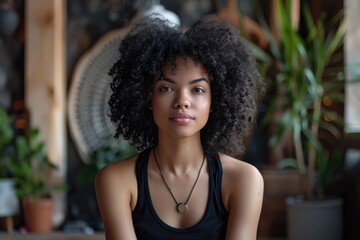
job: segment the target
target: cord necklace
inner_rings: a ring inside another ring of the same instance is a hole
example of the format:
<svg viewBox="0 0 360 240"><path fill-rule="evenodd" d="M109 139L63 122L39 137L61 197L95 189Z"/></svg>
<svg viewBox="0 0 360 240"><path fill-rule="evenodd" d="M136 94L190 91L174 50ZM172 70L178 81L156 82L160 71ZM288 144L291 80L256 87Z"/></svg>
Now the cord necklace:
<svg viewBox="0 0 360 240"><path fill-rule="evenodd" d="M182 214L187 212L188 210L188 205L187 205L195 187L197 183L201 173L201 171L205 161L205 154L204 152L204 157L201 165L199 170L195 181L187 198L185 202L178 202L172 192L164 177L158 162L155 151L155 149L154 147L153 153L155 161L161 177L167 188L170 194L174 200L176 204L176 209L178 213Z"/></svg>

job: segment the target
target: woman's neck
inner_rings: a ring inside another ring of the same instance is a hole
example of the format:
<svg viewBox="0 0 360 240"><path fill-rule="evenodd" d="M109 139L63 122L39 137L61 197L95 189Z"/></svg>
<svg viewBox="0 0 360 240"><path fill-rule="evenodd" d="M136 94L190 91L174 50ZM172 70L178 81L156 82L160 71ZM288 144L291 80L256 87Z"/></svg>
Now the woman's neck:
<svg viewBox="0 0 360 240"><path fill-rule="evenodd" d="M161 164L163 168L176 174L181 174L188 171L192 171L193 168L198 168L199 164L201 164L204 157L204 152L203 147L201 143L200 138L188 138L184 139L176 139L168 140L159 139L158 145L155 149L157 158Z"/></svg>

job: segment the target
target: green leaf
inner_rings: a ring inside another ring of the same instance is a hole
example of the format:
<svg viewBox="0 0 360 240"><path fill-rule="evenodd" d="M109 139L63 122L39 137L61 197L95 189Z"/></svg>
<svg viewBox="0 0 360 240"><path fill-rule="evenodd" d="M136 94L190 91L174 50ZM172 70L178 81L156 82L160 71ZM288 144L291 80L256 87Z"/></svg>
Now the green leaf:
<svg viewBox="0 0 360 240"><path fill-rule="evenodd" d="M292 168L297 169L298 165L297 167L297 160L293 158L286 158L281 160L277 163L277 167L280 169L288 168Z"/></svg>
<svg viewBox="0 0 360 240"><path fill-rule="evenodd" d="M256 59L263 63L270 65L272 63L272 59L270 55L266 53L263 49L254 44L250 41L247 41L247 43L252 51Z"/></svg>
<svg viewBox="0 0 360 240"><path fill-rule="evenodd" d="M305 68L304 71L305 76L306 76L309 83L308 89L310 94L311 94L312 98L315 99L319 96L322 95L322 91L323 92L315 77L314 73L309 68Z"/></svg>
<svg viewBox="0 0 360 240"><path fill-rule="evenodd" d="M325 117L334 123L340 125L341 127L344 123L344 120L342 116L340 115L335 111L331 109L328 109L324 108L322 112L324 117Z"/></svg>
<svg viewBox="0 0 360 240"><path fill-rule="evenodd" d="M335 125L329 123L325 121L321 121L320 123L320 127L331 134L332 135L337 139L338 139L342 137L342 135L338 128L334 126Z"/></svg>
<svg viewBox="0 0 360 240"><path fill-rule="evenodd" d="M306 137L308 140L309 144L310 144L315 147L315 148L318 152L322 151L323 148L321 144L317 138L317 136L314 136L312 132L311 133L310 129L303 129L303 132Z"/></svg>

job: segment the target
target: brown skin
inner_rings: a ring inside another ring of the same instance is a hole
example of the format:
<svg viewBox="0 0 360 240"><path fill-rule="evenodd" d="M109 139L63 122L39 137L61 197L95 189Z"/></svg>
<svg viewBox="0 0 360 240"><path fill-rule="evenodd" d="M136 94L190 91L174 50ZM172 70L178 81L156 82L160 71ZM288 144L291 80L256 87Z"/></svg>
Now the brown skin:
<svg viewBox="0 0 360 240"><path fill-rule="evenodd" d="M177 70L173 76L169 67L165 68L164 75L174 82L155 81L153 89L152 106L155 121L159 128L159 141L155 151L162 173L174 195L179 202L185 201L196 178L203 159L203 148L200 141L200 131L206 122L211 109L211 97L209 77L201 64L195 65L191 59L184 60L179 58L177 62ZM222 191L222 199L225 207L229 213L229 222L226 236L226 240L239 239L255 240L262 205L263 193L263 178L257 169L249 164L226 155L219 154L223 168ZM105 228L106 240L129 240L136 239L132 221L131 213L135 208L137 200L137 183L135 173L135 166L138 156L134 156L126 160L111 164L101 170L96 179L96 189L98 202ZM161 178L153 156L153 152L150 153L148 170L149 176L149 186L152 202L159 217L168 225L178 228L187 228L199 222L204 214L208 198L209 173L205 162L198 181L188 204L189 209L184 215L176 212L176 205L164 184ZM173 119L174 112L186 112L193 117L191 120ZM194 79L206 79L195 83Z"/></svg>

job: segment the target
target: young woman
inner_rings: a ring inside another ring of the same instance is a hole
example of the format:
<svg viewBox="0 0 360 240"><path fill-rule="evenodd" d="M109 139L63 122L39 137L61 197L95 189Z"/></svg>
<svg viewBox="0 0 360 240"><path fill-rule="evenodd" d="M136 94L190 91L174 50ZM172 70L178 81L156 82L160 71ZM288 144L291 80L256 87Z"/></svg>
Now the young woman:
<svg viewBox="0 0 360 240"><path fill-rule="evenodd" d="M111 120L117 124L116 137L123 136L143 151L137 155L107 166L100 171L96 180L97 199L105 228L106 239L111 240L154 239L158 240L195 239L234 239L255 240L262 203L263 193L263 180L258 170L251 165L235 158L244 152L244 144L251 133L257 112L257 108L263 91L263 85L256 68L255 61L237 29L212 17L203 18L184 33L159 18L151 17L143 20L135 26L123 40L120 46L120 57L109 72L113 77L111 88L113 92L109 102Z"/></svg>

